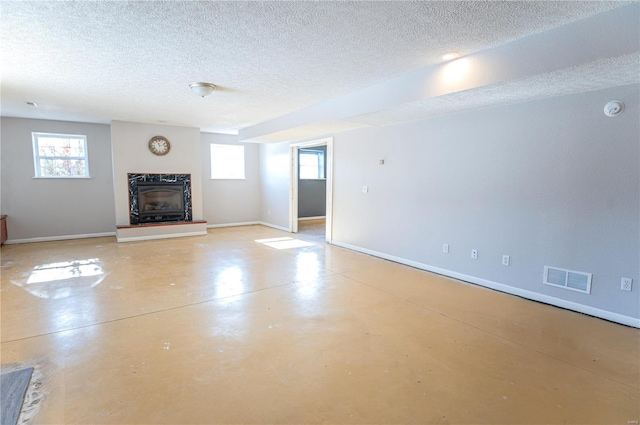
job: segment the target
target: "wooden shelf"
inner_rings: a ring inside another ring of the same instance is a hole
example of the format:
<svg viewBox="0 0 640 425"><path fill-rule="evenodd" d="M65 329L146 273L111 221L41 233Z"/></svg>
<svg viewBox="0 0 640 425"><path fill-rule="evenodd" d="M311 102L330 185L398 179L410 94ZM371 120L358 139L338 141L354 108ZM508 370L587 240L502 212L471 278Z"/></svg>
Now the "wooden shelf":
<svg viewBox="0 0 640 425"><path fill-rule="evenodd" d="M4 243L7 239L8 235L7 234L6 219L7 215L0 215L0 228L1 232L0 241L0 245Z"/></svg>

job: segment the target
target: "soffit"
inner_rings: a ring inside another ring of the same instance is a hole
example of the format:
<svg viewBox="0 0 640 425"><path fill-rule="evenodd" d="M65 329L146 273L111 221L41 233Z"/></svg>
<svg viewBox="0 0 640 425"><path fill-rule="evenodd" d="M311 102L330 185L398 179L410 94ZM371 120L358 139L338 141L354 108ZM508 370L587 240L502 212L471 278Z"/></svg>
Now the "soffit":
<svg viewBox="0 0 640 425"><path fill-rule="evenodd" d="M1 2L0 69L2 76L2 115L93 122L117 120L188 125L214 132L235 133L240 129L349 92L378 83L399 74L434 64L443 51L454 49L466 54L479 51L625 5L621 2L188 2ZM221 88L208 98L197 98L186 86L192 81L210 81ZM409 117L425 105L408 105ZM28 108L25 101L36 101L40 108ZM350 124L340 123L337 128L347 128ZM392 114L389 122L399 119Z"/></svg>

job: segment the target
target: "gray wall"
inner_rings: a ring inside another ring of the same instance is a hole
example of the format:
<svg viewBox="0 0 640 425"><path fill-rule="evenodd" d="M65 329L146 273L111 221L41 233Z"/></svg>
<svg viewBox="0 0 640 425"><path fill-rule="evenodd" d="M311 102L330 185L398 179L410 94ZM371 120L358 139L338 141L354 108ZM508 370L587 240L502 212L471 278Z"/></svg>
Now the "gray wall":
<svg viewBox="0 0 640 425"><path fill-rule="evenodd" d="M235 143L238 136L208 133L201 133L201 153L203 186L202 184L204 217L209 225L254 222L260 220L260 202L259 145L251 143ZM241 145L245 147L245 180L211 180L210 147L211 143Z"/></svg>
<svg viewBox="0 0 640 425"><path fill-rule="evenodd" d="M365 128L334 135L334 176L333 241L355 246L635 318L639 317L640 271L640 166L639 89L635 85L440 117L423 121L380 128ZM591 296L541 284L544 265L594 273ZM615 118L605 117L603 106L613 98L626 102L625 113ZM634 278L633 293L620 291L620 278ZM501 265L502 254L511 255L511 266ZM471 248L479 249L479 259L470 259ZM450 244L450 254L442 253L443 243ZM363 185L369 186L369 194L360 192ZM385 159L385 165L378 165L378 159Z"/></svg>
<svg viewBox="0 0 640 425"><path fill-rule="evenodd" d="M111 232L115 232L114 194L113 190L111 145L109 125L2 117L1 152L2 156L1 183L2 213L8 215L7 221L9 240L16 240ZM35 179L31 132L67 133L87 135L90 175L90 179Z"/></svg>
<svg viewBox="0 0 640 425"><path fill-rule="evenodd" d="M298 179L298 218L326 216L326 179L320 180L310 180ZM305 148L305 150L315 150L325 152L325 158L326 156L326 146L319 146L317 147ZM326 175L326 159L325 161L325 177Z"/></svg>

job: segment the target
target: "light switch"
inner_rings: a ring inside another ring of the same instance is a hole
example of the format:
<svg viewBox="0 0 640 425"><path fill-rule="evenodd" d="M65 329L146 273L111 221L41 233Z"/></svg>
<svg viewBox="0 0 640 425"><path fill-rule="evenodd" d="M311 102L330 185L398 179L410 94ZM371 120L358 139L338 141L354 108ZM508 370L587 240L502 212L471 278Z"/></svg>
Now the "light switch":
<svg viewBox="0 0 640 425"><path fill-rule="evenodd" d="M368 193L368 186L362 186L362 193Z"/></svg>

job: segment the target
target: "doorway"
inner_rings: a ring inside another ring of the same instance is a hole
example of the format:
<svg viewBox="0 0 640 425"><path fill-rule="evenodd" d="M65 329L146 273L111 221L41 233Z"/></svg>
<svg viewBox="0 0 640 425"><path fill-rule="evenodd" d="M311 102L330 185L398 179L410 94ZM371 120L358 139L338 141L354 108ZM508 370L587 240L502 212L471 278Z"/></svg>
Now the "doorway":
<svg viewBox="0 0 640 425"><path fill-rule="evenodd" d="M291 145L290 218L290 232L297 233L301 230L320 237L320 232L324 229L324 239L331 243L333 161L333 138L326 138L317 140ZM324 217L319 215L324 211Z"/></svg>

